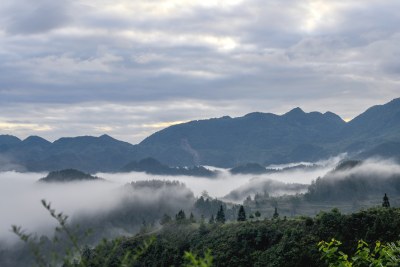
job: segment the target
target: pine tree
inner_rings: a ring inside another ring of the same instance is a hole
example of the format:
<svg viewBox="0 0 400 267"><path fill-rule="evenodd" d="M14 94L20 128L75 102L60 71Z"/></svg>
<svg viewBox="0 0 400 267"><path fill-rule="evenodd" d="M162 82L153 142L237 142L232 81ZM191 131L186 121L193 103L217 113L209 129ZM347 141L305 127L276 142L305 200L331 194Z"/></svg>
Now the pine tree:
<svg viewBox="0 0 400 267"><path fill-rule="evenodd" d="M225 222L225 216L223 208L223 207L221 204L219 211L217 213L216 220L219 224L220 223L224 224Z"/></svg>
<svg viewBox="0 0 400 267"><path fill-rule="evenodd" d="M182 221L186 219L186 216L184 211L182 210L181 209L178 213L177 215L176 213L175 219L176 217L176 221Z"/></svg>
<svg viewBox="0 0 400 267"><path fill-rule="evenodd" d="M277 207L275 207L275 212L274 210L273 218L276 219L279 217L279 214L277 210Z"/></svg>
<svg viewBox="0 0 400 267"><path fill-rule="evenodd" d="M383 202L382 207L389 208L390 208L390 204L389 199L386 193L385 194L383 198Z"/></svg>
<svg viewBox="0 0 400 267"><path fill-rule="evenodd" d="M212 215L209 220L209 224L214 224L215 222L214 215Z"/></svg>
<svg viewBox="0 0 400 267"><path fill-rule="evenodd" d="M241 205L239 209L237 221L246 221L246 215L243 205Z"/></svg>

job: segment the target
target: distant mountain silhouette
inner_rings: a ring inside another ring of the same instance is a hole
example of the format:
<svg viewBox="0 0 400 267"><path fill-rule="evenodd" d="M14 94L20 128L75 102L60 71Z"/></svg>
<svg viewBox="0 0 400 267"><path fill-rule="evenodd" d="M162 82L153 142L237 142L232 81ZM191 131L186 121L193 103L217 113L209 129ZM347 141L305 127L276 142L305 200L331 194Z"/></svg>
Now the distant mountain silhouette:
<svg viewBox="0 0 400 267"><path fill-rule="evenodd" d="M148 158L140 160L139 162L134 161L130 163L123 167L121 171L128 172L134 171L141 172L145 172L150 174L163 175L174 175L172 176L181 175L189 176L208 177L212 177L216 176L216 173L201 166L196 166L188 168L180 167L171 167L164 165L158 161L153 158Z"/></svg>
<svg viewBox="0 0 400 267"><path fill-rule="evenodd" d="M85 181L104 180L100 178L74 169L64 169L66 170L54 171L50 172L46 177L40 179L39 182L70 182L81 181Z"/></svg>
<svg viewBox="0 0 400 267"><path fill-rule="evenodd" d="M125 142L119 141L107 135L98 137L86 136L71 138L62 138L52 143L39 137L29 137L23 141L7 136L0 136L0 146L1 150L0 159L6 159L8 164L0 165L0 169L6 169L7 165L20 165L22 169L30 171L51 171L70 168L77 169L87 172L99 172L116 171L131 161L138 152L134 145Z"/></svg>
<svg viewBox="0 0 400 267"><path fill-rule="evenodd" d="M183 161L187 164L215 165L225 167L229 167L248 162L254 162L262 164L271 163L289 162L299 160L316 160L322 157L327 157L330 153L323 148L324 144L332 142L347 124L337 116L329 112L322 114L318 112L305 113L298 107L281 116L268 113L252 113L236 118L225 117L214 119L195 121L169 127L150 136L138 145L151 156L171 165L175 165Z"/></svg>
<svg viewBox="0 0 400 267"><path fill-rule="evenodd" d="M240 165L230 169L230 172L233 174L260 174L267 173L268 171L265 167L257 163L249 163L241 165Z"/></svg>
<svg viewBox="0 0 400 267"><path fill-rule="evenodd" d="M394 157L400 160L400 99L395 99L384 105L374 106L347 123L334 113L305 112L298 107L282 115L254 112L241 117L233 118L227 116L204 120L199 120L168 127L149 136L137 145L119 141L107 135L96 137L86 136L71 138L62 138L52 143L34 135L22 141L16 137L8 135L0 135L0 170L15 169L33 171L48 171L71 168L79 169L87 172L110 171L118 171L131 162L151 157L168 166L214 166L231 168L251 162L261 165L306 161L314 161L348 151L353 158L360 159L372 156Z"/></svg>

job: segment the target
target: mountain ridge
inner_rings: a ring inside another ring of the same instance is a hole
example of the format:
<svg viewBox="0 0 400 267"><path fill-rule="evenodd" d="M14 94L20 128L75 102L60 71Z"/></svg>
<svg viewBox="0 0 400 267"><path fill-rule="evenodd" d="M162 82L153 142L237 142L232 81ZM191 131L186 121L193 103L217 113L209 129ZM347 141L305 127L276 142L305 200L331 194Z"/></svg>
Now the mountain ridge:
<svg viewBox="0 0 400 267"><path fill-rule="evenodd" d="M400 152L397 145L400 141L400 97L385 104L371 107L347 123L333 112L304 112L299 106L279 116L273 113L253 112L240 117L224 117L192 121L167 127L152 134L136 145L121 141L105 134L98 137L91 136L63 137L51 142L37 136L29 136L23 140L11 135L0 135L0 170L7 170L7 166L19 166L26 171L48 171L72 168L90 172L118 171L129 163L150 157L170 166L191 166L206 165L229 168L248 163L257 163L262 165L284 163L299 161L314 161L350 151L353 156L361 158L379 155L388 156L384 149L394 143L395 146L388 155L400 159Z"/></svg>

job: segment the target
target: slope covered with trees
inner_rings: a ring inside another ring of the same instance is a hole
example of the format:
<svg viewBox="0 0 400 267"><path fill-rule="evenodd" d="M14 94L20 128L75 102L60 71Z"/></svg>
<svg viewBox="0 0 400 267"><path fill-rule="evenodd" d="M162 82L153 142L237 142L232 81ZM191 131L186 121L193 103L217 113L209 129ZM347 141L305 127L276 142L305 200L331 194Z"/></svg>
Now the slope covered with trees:
<svg viewBox="0 0 400 267"><path fill-rule="evenodd" d="M348 123L344 122L340 117L330 112L323 113L315 112L306 113L298 107L282 115L257 112L234 118L226 116L219 118L194 121L168 127L151 135L138 144L134 145L117 140L107 135L98 137L84 136L72 138L61 138L52 143L40 137L32 136L24 140L8 135L0 135L0 170L45 171L72 168L90 172L113 172L118 171L131 162L151 157L169 166L214 166L231 168L251 162L261 165L306 161L315 161L345 152L349 152L361 159L373 156L391 157L400 159L400 97L386 104L372 107ZM257 171L263 171L258 166Z"/></svg>
<svg viewBox="0 0 400 267"><path fill-rule="evenodd" d="M214 266L310 266L327 266L318 249L317 244L322 240L330 240L334 238L343 241L341 249L347 253L351 253L352 249L357 246L357 241L362 239L372 244L377 240L384 242L391 242L399 239L400 231L400 209L375 208L348 215L343 215L337 210L319 213L315 218L305 217L299 217L295 219L285 219L279 218L271 220L249 221L224 224L222 223L208 224L200 231L200 223L193 223L188 220L171 222L160 231L155 234L155 240L141 256L136 266L183 266L184 260L182 256L185 251L191 251L201 256L209 248L214 259ZM145 233L136 237L123 239L118 248L113 250L114 244L103 245L92 249L87 260L95 266L101 266L95 264L113 259L111 266L117 266L121 261L121 255L128 251L133 251L148 237Z"/></svg>

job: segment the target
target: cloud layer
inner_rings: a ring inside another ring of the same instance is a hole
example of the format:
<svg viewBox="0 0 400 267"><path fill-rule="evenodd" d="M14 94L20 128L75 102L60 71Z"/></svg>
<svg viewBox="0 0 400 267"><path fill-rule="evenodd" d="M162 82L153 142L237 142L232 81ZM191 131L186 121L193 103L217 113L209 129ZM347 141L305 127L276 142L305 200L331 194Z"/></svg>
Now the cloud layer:
<svg viewBox="0 0 400 267"><path fill-rule="evenodd" d="M255 110L282 113L295 106L300 106L309 111L333 111L345 118L352 118L371 105L382 103L398 96L400 65L396 60L400 52L400 18L397 11L400 7L398 1L319 1L238 0L200 1L161 0L145 1L108 0L90 1L6 0L0 8L0 132L15 133L23 137L33 132L53 140L63 135L95 134L105 133L135 143L150 133L174 122L226 115L238 116Z"/></svg>

